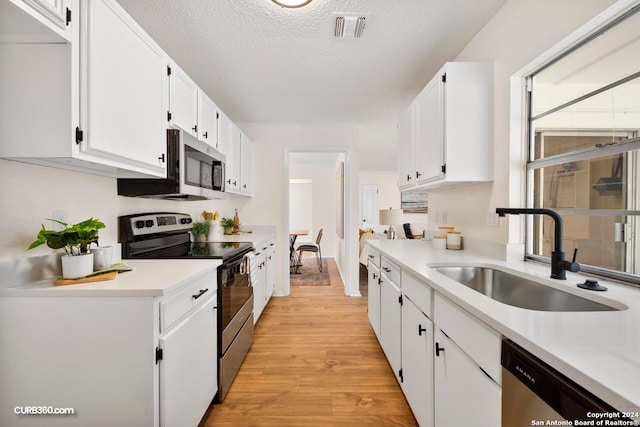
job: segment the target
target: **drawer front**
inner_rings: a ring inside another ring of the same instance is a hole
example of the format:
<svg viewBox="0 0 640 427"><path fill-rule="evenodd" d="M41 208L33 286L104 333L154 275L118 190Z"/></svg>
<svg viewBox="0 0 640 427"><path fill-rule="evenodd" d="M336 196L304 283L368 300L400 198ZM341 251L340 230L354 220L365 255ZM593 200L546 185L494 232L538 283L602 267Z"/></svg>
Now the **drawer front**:
<svg viewBox="0 0 640 427"><path fill-rule="evenodd" d="M169 296L160 302L160 313L161 333L175 325L174 324L202 302L210 298L216 291L216 279L213 274L207 275L188 285L184 288Z"/></svg>
<svg viewBox="0 0 640 427"><path fill-rule="evenodd" d="M499 333L436 292L434 302L434 321L444 333L448 336L498 384L501 384L501 345L502 337Z"/></svg>
<svg viewBox="0 0 640 427"><path fill-rule="evenodd" d="M381 274L383 274L399 287L401 287L401 271L398 265L387 259L386 257L382 256L381 259Z"/></svg>
<svg viewBox="0 0 640 427"><path fill-rule="evenodd" d="M370 247L369 246L367 255L368 257L368 262L374 265L379 269L380 267L380 253L374 249Z"/></svg>
<svg viewBox="0 0 640 427"><path fill-rule="evenodd" d="M427 316L433 320L432 312L433 292L431 287L407 273L403 271L401 274L402 280L402 292L407 297Z"/></svg>

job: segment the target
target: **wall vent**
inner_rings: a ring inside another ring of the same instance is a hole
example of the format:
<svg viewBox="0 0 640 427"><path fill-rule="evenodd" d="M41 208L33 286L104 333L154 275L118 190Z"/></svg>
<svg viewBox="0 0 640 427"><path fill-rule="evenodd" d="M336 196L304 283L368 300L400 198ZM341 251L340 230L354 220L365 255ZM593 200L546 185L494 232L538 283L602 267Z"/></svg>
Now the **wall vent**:
<svg viewBox="0 0 640 427"><path fill-rule="evenodd" d="M368 14L355 14L333 13L334 21L334 37L339 38L359 38L363 36L363 33L366 27L366 21Z"/></svg>

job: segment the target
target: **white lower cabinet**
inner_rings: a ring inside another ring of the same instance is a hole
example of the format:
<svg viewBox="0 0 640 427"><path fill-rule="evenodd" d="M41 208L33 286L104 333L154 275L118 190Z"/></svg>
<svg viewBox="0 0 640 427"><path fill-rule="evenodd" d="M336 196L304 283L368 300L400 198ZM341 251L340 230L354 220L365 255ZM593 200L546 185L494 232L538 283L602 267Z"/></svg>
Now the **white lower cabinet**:
<svg viewBox="0 0 640 427"><path fill-rule="evenodd" d="M435 328L435 351L434 366L435 388L435 425L439 427L455 427L467 425L482 427L499 427L501 423L501 388L469 357L448 337L439 328Z"/></svg>
<svg viewBox="0 0 640 427"><path fill-rule="evenodd" d="M265 253L261 252L257 252L255 258L254 256L251 262L251 274L253 291L254 305L253 316L254 314L254 324L256 324L265 306L266 290L266 278L265 257Z"/></svg>
<svg viewBox="0 0 640 427"><path fill-rule="evenodd" d="M377 338L380 340L380 318L381 302L380 298L381 286L380 272L374 263L370 262L368 264L368 317Z"/></svg>
<svg viewBox="0 0 640 427"><path fill-rule="evenodd" d="M502 336L477 318L444 296L400 265L375 252L368 264L368 316L385 355L396 376L414 416L421 427L443 427L469 425L488 427L499 427L501 423L501 373L500 356Z"/></svg>
<svg viewBox="0 0 640 427"><path fill-rule="evenodd" d="M256 324L262 313L269 301L275 290L275 267L274 263L275 257L275 237L266 240L256 245L256 251L250 265L253 290L254 304L254 324Z"/></svg>
<svg viewBox="0 0 640 427"><path fill-rule="evenodd" d="M417 421L421 427L434 427L434 407L433 403L434 393L433 362L433 322L409 299L404 296L402 308L402 380L401 387Z"/></svg>
<svg viewBox="0 0 640 427"><path fill-rule="evenodd" d="M160 338L159 347L162 351L163 363L160 364L160 426L190 427L197 426L203 416L203 410L209 406L213 397L217 391L217 347L215 339L204 340L203 337L217 337L217 316L216 312L217 296L206 301L191 315L185 319L164 336Z"/></svg>
<svg viewBox="0 0 640 427"><path fill-rule="evenodd" d="M139 426L144 427L196 427L211 403L217 391L217 332L216 294L217 270L213 267L184 281L176 291L164 296L121 294L86 293L61 290L55 293L0 297L0 347L7 350L0 351L0 426L25 427L85 427ZM36 416L19 414L14 408L36 405L57 408L73 408L74 416Z"/></svg>
<svg viewBox="0 0 640 427"><path fill-rule="evenodd" d="M380 344L397 379L400 381L401 359L401 292L399 286L395 283L384 272L381 273L380 292Z"/></svg>

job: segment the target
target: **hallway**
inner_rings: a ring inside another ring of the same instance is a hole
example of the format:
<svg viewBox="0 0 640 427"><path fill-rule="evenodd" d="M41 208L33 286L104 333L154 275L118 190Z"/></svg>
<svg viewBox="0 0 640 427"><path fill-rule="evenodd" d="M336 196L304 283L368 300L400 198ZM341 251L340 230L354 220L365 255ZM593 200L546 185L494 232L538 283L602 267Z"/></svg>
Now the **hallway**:
<svg viewBox="0 0 640 427"><path fill-rule="evenodd" d="M229 426L415 426L416 423L369 324L366 298L352 298L344 296L343 285L333 259L328 264L332 286L292 286L290 298L272 298L257 325L253 345L236 379L223 403L212 406L199 427Z"/></svg>

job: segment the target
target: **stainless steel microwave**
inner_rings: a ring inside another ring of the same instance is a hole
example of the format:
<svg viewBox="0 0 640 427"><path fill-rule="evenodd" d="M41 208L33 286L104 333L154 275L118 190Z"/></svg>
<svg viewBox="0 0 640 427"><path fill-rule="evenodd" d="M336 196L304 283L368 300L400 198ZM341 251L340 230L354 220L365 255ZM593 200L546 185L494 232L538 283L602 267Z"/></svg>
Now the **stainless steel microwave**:
<svg viewBox="0 0 640 427"><path fill-rule="evenodd" d="M167 178L118 178L118 195L176 200L193 200L222 199L225 186L225 156L213 147L178 130L171 129L167 131Z"/></svg>

